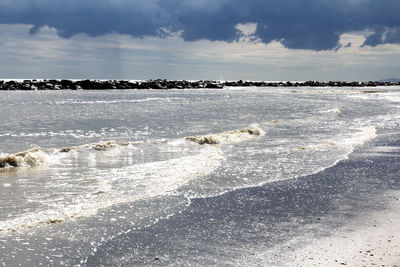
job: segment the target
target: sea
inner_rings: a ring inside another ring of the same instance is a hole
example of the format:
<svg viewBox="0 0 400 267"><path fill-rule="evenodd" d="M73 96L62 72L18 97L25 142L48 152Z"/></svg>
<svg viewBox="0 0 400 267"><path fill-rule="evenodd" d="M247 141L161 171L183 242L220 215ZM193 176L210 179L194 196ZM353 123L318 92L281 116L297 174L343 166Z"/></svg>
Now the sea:
<svg viewBox="0 0 400 267"><path fill-rule="evenodd" d="M367 88L335 87L300 87L199 89L177 90L114 90L0 91L0 266L297 266L296 251L334 233L347 232L346 226L361 216L386 209L389 202L394 201L390 194L400 190L400 86Z"/></svg>

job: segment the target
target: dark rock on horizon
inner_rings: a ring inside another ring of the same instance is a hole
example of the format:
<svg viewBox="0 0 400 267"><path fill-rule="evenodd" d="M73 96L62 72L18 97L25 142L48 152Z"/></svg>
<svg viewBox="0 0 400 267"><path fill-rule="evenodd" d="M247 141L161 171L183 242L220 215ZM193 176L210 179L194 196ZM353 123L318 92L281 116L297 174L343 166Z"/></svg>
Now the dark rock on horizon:
<svg viewBox="0 0 400 267"><path fill-rule="evenodd" d="M163 79L139 81L119 80L92 80L88 79L75 81L66 79L58 80L53 79L49 80L37 80L26 80L20 81L10 80L8 81L0 80L0 90L83 90L105 90L116 89L120 90L125 89L156 89L160 90L175 89L199 89L203 88L210 89L220 89L226 87L365 87L388 86L400 86L400 81L377 81L359 82L355 81L351 82L337 81L316 81L294 82L290 81L284 82L252 81L245 81L241 80L235 81L229 81L201 80L197 81L175 80L169 80Z"/></svg>

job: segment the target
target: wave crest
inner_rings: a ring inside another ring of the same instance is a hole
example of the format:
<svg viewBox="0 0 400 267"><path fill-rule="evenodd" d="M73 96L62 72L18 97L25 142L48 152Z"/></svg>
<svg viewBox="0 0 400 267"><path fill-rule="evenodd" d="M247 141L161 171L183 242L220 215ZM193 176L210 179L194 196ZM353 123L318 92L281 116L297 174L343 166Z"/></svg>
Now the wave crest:
<svg viewBox="0 0 400 267"><path fill-rule="evenodd" d="M29 166L33 166L38 165L44 162L45 160L45 153L41 150L42 149L38 147L32 149L14 154L12 154L0 155L0 168L14 167Z"/></svg>
<svg viewBox="0 0 400 267"><path fill-rule="evenodd" d="M185 140L195 142L202 145L205 144L226 144L235 143L247 140L256 136L263 136L265 133L259 124L255 123L248 126L247 128L223 132L215 134L205 135L201 136L185 137ZM39 147L14 154L6 154L0 155L0 168L31 166L35 166L45 162L46 155ZM58 152L67 153L73 150L81 148L86 149L93 149L99 151L104 151L117 148L121 146L128 146L136 142L119 143L115 141L99 141L101 142L77 146L65 147L58 149Z"/></svg>
<svg viewBox="0 0 400 267"><path fill-rule="evenodd" d="M250 125L246 128L237 130L223 132L221 133L201 136L187 137L185 139L202 145L205 144L225 144L234 143L246 140L251 138L254 136L262 136L266 133L262 129L259 124L255 123Z"/></svg>

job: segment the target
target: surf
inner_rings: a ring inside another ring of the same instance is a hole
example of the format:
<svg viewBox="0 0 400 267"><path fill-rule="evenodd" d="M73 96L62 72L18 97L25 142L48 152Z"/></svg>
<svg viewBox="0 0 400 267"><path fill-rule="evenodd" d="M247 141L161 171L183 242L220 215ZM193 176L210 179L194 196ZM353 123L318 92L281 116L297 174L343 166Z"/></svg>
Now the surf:
<svg viewBox="0 0 400 267"><path fill-rule="evenodd" d="M223 132L221 133L207 135L190 137L186 137L185 139L190 141L195 142L201 145L208 144L227 144L244 141L252 138L255 136L261 136L265 135L265 133L259 124L255 123L250 125L246 128L237 130Z"/></svg>
<svg viewBox="0 0 400 267"><path fill-rule="evenodd" d="M20 168L27 167L32 168L41 164L46 164L50 176L47 180L48 189L43 192L47 197L40 195L42 202L38 202L40 207L52 206L52 208L29 210L9 216L0 222L0 234L22 231L41 226L81 219L96 215L99 210L106 209L112 206L170 194L176 194L177 189L193 180L200 179L214 172L222 163L225 159L222 148L210 143L194 142L190 136L177 139L148 140L147 142L130 142L102 141L76 146L49 149L37 148L14 154L3 156L4 168ZM246 128L213 134L219 145L241 142L265 134L258 124L253 124ZM52 195L61 195L60 199L53 199ZM135 157L144 157L145 161L140 161ZM31 195L33 199L40 196ZM30 192L26 192L28 198Z"/></svg>
<svg viewBox="0 0 400 267"><path fill-rule="evenodd" d="M6 154L0 155L0 168L9 168L27 166L34 166L38 165L42 163L46 160L46 154L41 150L42 149L38 147L29 150L13 154Z"/></svg>

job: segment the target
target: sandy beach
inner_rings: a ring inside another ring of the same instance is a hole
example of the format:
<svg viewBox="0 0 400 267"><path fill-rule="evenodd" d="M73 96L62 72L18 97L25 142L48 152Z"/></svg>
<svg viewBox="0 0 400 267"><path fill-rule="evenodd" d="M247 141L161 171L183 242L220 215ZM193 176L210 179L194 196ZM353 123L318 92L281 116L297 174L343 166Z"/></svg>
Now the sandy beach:
<svg viewBox="0 0 400 267"><path fill-rule="evenodd" d="M400 266L400 211L399 192L387 192L384 196L388 202L388 209L383 211L363 215L356 219L342 230L329 237L323 239L296 251L292 262L289 266L336 266L340 265L355 266Z"/></svg>

